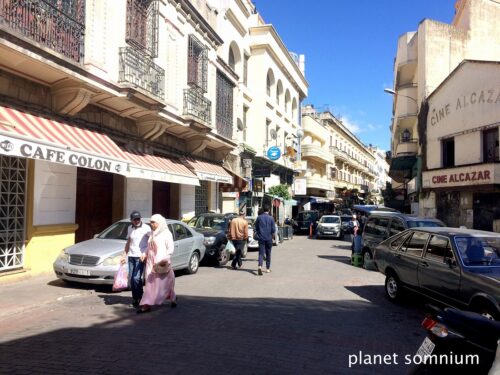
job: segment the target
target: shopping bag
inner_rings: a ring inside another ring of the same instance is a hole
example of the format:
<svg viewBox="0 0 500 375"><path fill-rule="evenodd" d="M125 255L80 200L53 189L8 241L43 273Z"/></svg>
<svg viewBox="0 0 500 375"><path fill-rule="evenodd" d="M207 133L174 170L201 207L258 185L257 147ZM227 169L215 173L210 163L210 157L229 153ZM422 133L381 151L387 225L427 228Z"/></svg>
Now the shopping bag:
<svg viewBox="0 0 500 375"><path fill-rule="evenodd" d="M127 289L128 287L128 264L124 263L125 264L120 264L119 268L116 274L115 273L114 281L112 289L114 291L122 291Z"/></svg>
<svg viewBox="0 0 500 375"><path fill-rule="evenodd" d="M235 249L234 245L231 240L228 240L227 244L226 245L225 250L229 252L230 254L234 254L236 253L236 249Z"/></svg>

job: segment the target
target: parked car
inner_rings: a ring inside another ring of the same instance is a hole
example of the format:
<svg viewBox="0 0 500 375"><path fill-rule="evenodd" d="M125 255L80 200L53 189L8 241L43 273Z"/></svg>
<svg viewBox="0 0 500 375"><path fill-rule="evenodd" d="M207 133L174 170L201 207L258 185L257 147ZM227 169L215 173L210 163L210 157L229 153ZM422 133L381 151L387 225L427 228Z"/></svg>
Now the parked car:
<svg viewBox="0 0 500 375"><path fill-rule="evenodd" d="M131 223L127 218L116 222L93 238L76 244L62 250L53 264L54 272L58 278L67 281L94 284L107 284L112 285L125 247L128 228ZM193 274L197 272L199 265L205 254L204 237L180 221L167 219L167 224L173 236L175 249L172 258L172 266L174 270L186 269L188 273ZM144 225L149 225L149 220L143 219Z"/></svg>
<svg viewBox="0 0 500 375"><path fill-rule="evenodd" d="M254 237L254 226L256 218L254 217L246 217L246 219L249 224L249 236L248 243L247 245L248 249L258 250L259 246L258 242ZM273 246L277 246L282 240L279 235L278 227L275 223L275 234L273 240Z"/></svg>
<svg viewBox="0 0 500 375"><path fill-rule="evenodd" d="M215 262L220 266L226 265L230 258L230 254L225 249L227 242L227 232L230 220L239 215L235 213L222 214L218 213L204 213L193 217L188 223L189 226L196 231L204 235L205 239L204 242L206 249L206 253L205 257L206 261L211 261Z"/></svg>
<svg viewBox="0 0 500 375"><path fill-rule="evenodd" d="M408 229L380 243L375 249L374 260L379 271L386 275L385 288L387 297L392 301L398 299L405 290L411 290L441 302L480 313L490 318L500 320L500 234L497 233L450 227L425 227Z"/></svg>
<svg viewBox="0 0 500 375"><path fill-rule="evenodd" d="M316 223L320 217L319 211L315 210L307 210L298 213L298 214L294 220L293 225L294 233L309 233L311 223L313 226L313 233L316 229Z"/></svg>
<svg viewBox="0 0 500 375"><path fill-rule="evenodd" d="M337 215L323 215L319 220L317 224L316 233L317 238L320 238L328 236L335 237L340 240L343 236L343 232L341 222L341 217Z"/></svg>
<svg viewBox="0 0 500 375"><path fill-rule="evenodd" d="M373 249L382 241L409 228L420 227L443 227L446 225L441 221L434 218L428 218L392 212L372 211L365 224L362 234L362 253L364 266L366 267L373 257Z"/></svg>

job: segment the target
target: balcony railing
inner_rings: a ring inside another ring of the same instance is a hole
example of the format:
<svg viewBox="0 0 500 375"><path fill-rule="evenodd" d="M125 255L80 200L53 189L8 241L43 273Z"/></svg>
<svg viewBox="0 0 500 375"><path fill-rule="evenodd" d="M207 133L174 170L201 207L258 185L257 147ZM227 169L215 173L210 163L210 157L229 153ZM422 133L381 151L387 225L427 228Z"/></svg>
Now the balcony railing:
<svg viewBox="0 0 500 375"><path fill-rule="evenodd" d="M212 123L211 122L211 101L203 96L203 92L200 88L195 87L184 90L184 115L192 116L208 124Z"/></svg>
<svg viewBox="0 0 500 375"><path fill-rule="evenodd" d="M76 62L82 63L84 55L84 32L85 28L84 24L85 4L84 0L77 1L64 8L64 4L55 6L44 0L0 0L0 29L10 29L21 34L37 43L49 48ZM70 16L68 12L72 12Z"/></svg>
<svg viewBox="0 0 500 375"><path fill-rule="evenodd" d="M128 83L133 86L138 87L150 93L157 98L164 99L165 75L165 70L155 64L152 59L148 57L148 55L132 47L122 47L119 52L120 56L119 61L120 66L119 77L119 83Z"/></svg>
<svg viewBox="0 0 500 375"><path fill-rule="evenodd" d="M396 156L407 155L417 154L418 150L418 143L416 139L410 139L408 140L403 140L399 143L397 144L396 151Z"/></svg>

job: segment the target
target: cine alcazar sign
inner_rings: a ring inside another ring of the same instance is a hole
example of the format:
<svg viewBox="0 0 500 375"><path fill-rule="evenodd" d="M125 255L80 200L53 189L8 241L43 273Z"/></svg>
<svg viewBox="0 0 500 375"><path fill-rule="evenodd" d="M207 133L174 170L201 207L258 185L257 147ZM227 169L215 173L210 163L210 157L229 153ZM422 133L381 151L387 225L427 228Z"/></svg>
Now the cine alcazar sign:
<svg viewBox="0 0 500 375"><path fill-rule="evenodd" d="M500 164L495 164L485 164L474 166L451 168L432 171L424 171L422 175L422 184L423 188L440 188L480 185L496 184L500 183Z"/></svg>
<svg viewBox="0 0 500 375"><path fill-rule="evenodd" d="M127 171L128 163L121 161L71 150L70 148L66 149L55 146L48 146L41 143L37 143L6 136L0 136L0 154L11 156L23 157L32 159L41 160L57 163L86 168L93 169L105 172L116 173L126 175Z"/></svg>

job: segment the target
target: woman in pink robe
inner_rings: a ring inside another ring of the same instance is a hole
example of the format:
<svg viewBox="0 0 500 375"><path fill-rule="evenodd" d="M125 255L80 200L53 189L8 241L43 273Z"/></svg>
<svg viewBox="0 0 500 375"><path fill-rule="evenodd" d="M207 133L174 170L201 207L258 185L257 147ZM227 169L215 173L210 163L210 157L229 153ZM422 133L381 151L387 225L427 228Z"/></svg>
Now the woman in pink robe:
<svg viewBox="0 0 500 375"><path fill-rule="evenodd" d="M137 313L142 313L151 311L151 306L156 305L161 305L168 298L171 302L171 307L176 307L177 303L177 298L174 290L175 282L175 276L171 266L171 257L174 251L174 244L172 235L167 226L165 219L162 215L156 214L151 217L150 222L152 230L149 240L146 255L145 282L144 293L140 303L140 307ZM162 266L170 265L168 273L157 273L154 269L155 264Z"/></svg>

